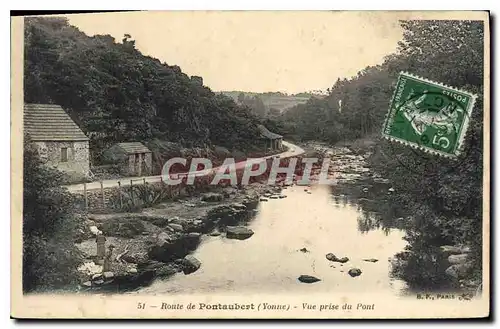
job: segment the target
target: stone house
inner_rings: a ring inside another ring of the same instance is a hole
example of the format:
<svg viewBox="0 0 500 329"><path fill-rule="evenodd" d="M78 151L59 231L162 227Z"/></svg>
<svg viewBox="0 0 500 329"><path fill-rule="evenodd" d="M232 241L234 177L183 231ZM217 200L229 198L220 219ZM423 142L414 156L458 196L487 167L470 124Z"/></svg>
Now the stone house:
<svg viewBox="0 0 500 329"><path fill-rule="evenodd" d="M74 180L88 177L90 168L89 151L89 139L64 110L61 106L53 104L24 104L24 131L38 149L39 156L44 163L49 166L54 167L66 173L70 179Z"/></svg>
<svg viewBox="0 0 500 329"><path fill-rule="evenodd" d="M258 127L260 131L261 137L263 139L264 143L266 149L275 150L282 150L282 144L283 136L272 132L268 130L265 126L261 125L258 126Z"/></svg>
<svg viewBox="0 0 500 329"><path fill-rule="evenodd" d="M148 149L145 145L139 142L125 142L115 144L104 152L103 156L106 162L116 164L118 165L122 174L132 176L146 176L151 174L152 170L152 151Z"/></svg>

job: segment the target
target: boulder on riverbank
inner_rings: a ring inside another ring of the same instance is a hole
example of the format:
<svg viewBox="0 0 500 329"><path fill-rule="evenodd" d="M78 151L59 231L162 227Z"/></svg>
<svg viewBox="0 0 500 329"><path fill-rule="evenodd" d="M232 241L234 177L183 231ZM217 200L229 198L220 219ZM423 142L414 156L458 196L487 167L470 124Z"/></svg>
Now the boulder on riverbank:
<svg viewBox="0 0 500 329"><path fill-rule="evenodd" d="M224 200L224 196L222 193L218 193L210 192L202 195L201 200L201 201L210 202L219 202Z"/></svg>
<svg viewBox="0 0 500 329"><path fill-rule="evenodd" d="M214 223L216 223L220 226L231 225L237 224L241 221L245 220L248 213L245 205L237 203L233 204L225 205L220 205L208 211L207 219Z"/></svg>
<svg viewBox="0 0 500 329"><path fill-rule="evenodd" d="M105 236L115 236L120 237L131 238L141 234L145 231L145 227L141 220L134 218L128 218L123 219L117 218L111 218L104 221L98 225L98 229L102 231Z"/></svg>
<svg viewBox="0 0 500 329"><path fill-rule="evenodd" d="M470 253L470 248L466 246L456 246L448 245L444 245L440 247L441 252L443 253L445 257L452 255L465 254Z"/></svg>
<svg viewBox="0 0 500 329"><path fill-rule="evenodd" d="M255 209L258 206L260 199L259 195L257 193L251 192L252 193L248 193L245 198L241 201L241 204L245 205L246 209L249 210Z"/></svg>
<svg viewBox="0 0 500 329"><path fill-rule="evenodd" d="M161 232L157 237L155 242L151 246L148 252L150 259L152 259L163 262L169 262L178 258L182 258L197 247L200 241L201 234L190 234L174 235Z"/></svg>
<svg viewBox="0 0 500 329"><path fill-rule="evenodd" d="M183 260L183 273L187 275L192 273L196 271L201 267L201 263L198 259L191 255L187 255Z"/></svg>
<svg viewBox="0 0 500 329"><path fill-rule="evenodd" d="M448 258L448 262L451 264L463 264L467 262L468 258L468 254L458 254L456 255L450 255Z"/></svg>
<svg viewBox="0 0 500 329"><path fill-rule="evenodd" d="M222 235L221 234L218 230L214 230L214 231L209 234L209 235L214 237Z"/></svg>
<svg viewBox="0 0 500 329"><path fill-rule="evenodd" d="M252 230L244 226L227 226L226 229L226 238L231 239L235 239L244 240L250 238L254 233Z"/></svg>
<svg viewBox="0 0 500 329"><path fill-rule="evenodd" d="M168 224L167 227L168 228L172 231L176 231L181 232L183 231L183 226L179 224L171 223L172 224Z"/></svg>
<svg viewBox="0 0 500 329"><path fill-rule="evenodd" d="M472 263L468 262L467 263L461 264L456 264L452 265L445 270L445 274L456 280L463 279L467 278L473 268Z"/></svg>
<svg viewBox="0 0 500 329"><path fill-rule="evenodd" d="M236 195L238 193L238 189L234 187L230 186L223 189L222 193L225 198L230 198L232 196Z"/></svg>

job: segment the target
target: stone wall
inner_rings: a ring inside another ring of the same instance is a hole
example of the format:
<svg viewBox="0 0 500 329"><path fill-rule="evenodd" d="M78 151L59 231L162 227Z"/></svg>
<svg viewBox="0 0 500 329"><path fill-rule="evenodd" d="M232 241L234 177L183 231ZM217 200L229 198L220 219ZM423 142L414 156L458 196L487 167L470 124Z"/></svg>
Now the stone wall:
<svg viewBox="0 0 500 329"><path fill-rule="evenodd" d="M103 189L104 195L104 203L103 205L102 190L95 190L87 191L87 195L88 209L92 211L93 210L100 210L104 209L113 210L120 210L120 207L116 200L119 200L119 195L121 192L121 188L115 187L117 188L109 188Z"/></svg>
<svg viewBox="0 0 500 329"><path fill-rule="evenodd" d="M89 171L89 145L88 141L38 141L34 143L37 146L40 157L48 166L56 168L68 174L71 179L81 179L88 175ZM61 148L67 148L67 162L61 162Z"/></svg>

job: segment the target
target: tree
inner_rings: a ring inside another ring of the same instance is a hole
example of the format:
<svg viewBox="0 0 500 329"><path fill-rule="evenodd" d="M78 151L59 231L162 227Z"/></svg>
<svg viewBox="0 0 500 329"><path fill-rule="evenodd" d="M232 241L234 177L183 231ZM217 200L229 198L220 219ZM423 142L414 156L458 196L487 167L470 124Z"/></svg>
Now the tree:
<svg viewBox="0 0 500 329"><path fill-rule="evenodd" d="M274 108L270 108L269 111L269 116L272 117L278 117L281 113L282 112L278 109Z"/></svg>
<svg viewBox="0 0 500 329"><path fill-rule="evenodd" d="M240 104L244 104L245 100L245 94L242 92L241 91L238 95L237 99Z"/></svg>
<svg viewBox="0 0 500 329"><path fill-rule="evenodd" d="M404 33L397 53L386 56L382 64L360 70L356 76L350 79L338 79L329 91L328 96L321 100L311 100L288 111L280 118L290 125L295 124L293 132L302 138L334 142L379 134L400 71L405 71L477 94L478 98L469 122L469 129L464 144L465 151L456 161L430 155L418 150L379 139L369 159L372 168L383 176L390 179L397 192L393 201L404 212L413 218L413 226L407 230L408 252L400 257L402 264L396 271L412 284L438 283L442 279L425 272L415 273L414 268L427 268L435 265L430 256L441 244L449 243L470 245L473 251L474 275L480 279L481 275L482 236L483 112L483 50L484 28L481 21L442 21L417 20L401 22ZM338 100L342 100L342 112L338 112Z"/></svg>
<svg viewBox="0 0 500 329"><path fill-rule="evenodd" d="M132 38L130 34L124 34L124 38L122 39L123 45L124 45L130 49L132 50L135 49L135 40L128 40Z"/></svg>
<svg viewBox="0 0 500 329"><path fill-rule="evenodd" d="M78 223L76 217L75 200L73 196L58 185L62 182L63 176L61 172L44 167L38 156L35 148L25 137L23 172L23 286L24 293L39 289L60 287L75 282L77 266L81 259L74 243L75 227Z"/></svg>
<svg viewBox="0 0 500 329"><path fill-rule="evenodd" d="M396 201L414 218L414 226L409 230L407 238L409 242L409 259L402 259L405 265L398 271L410 275L410 271L405 271L405 266L419 263L418 257L422 239L426 240L427 248L441 244L465 244L471 246L473 251L474 276L480 280L481 276L482 246L482 202L483 146L482 142L483 112L482 106L483 80L483 29L482 22L458 21L411 21L401 23L405 31L403 40L399 44L399 55L388 58L384 64L390 75L395 77L399 71L406 70L418 75L475 93L479 96L470 118L469 129L464 144L464 151L455 161L430 155L381 140L371 159L373 167L391 180L394 187L398 192Z"/></svg>

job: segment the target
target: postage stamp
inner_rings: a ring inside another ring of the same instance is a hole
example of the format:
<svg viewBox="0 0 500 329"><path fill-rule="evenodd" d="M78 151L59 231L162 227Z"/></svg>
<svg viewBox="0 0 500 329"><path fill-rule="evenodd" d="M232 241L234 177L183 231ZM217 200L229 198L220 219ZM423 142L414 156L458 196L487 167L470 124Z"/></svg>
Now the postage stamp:
<svg viewBox="0 0 500 329"><path fill-rule="evenodd" d="M460 153L462 144L466 133L471 112L475 102L476 96L468 92L450 87L443 84L425 79L406 72L401 72L396 87L383 128L382 134L385 138L399 142L427 152L448 157L457 157Z"/></svg>

